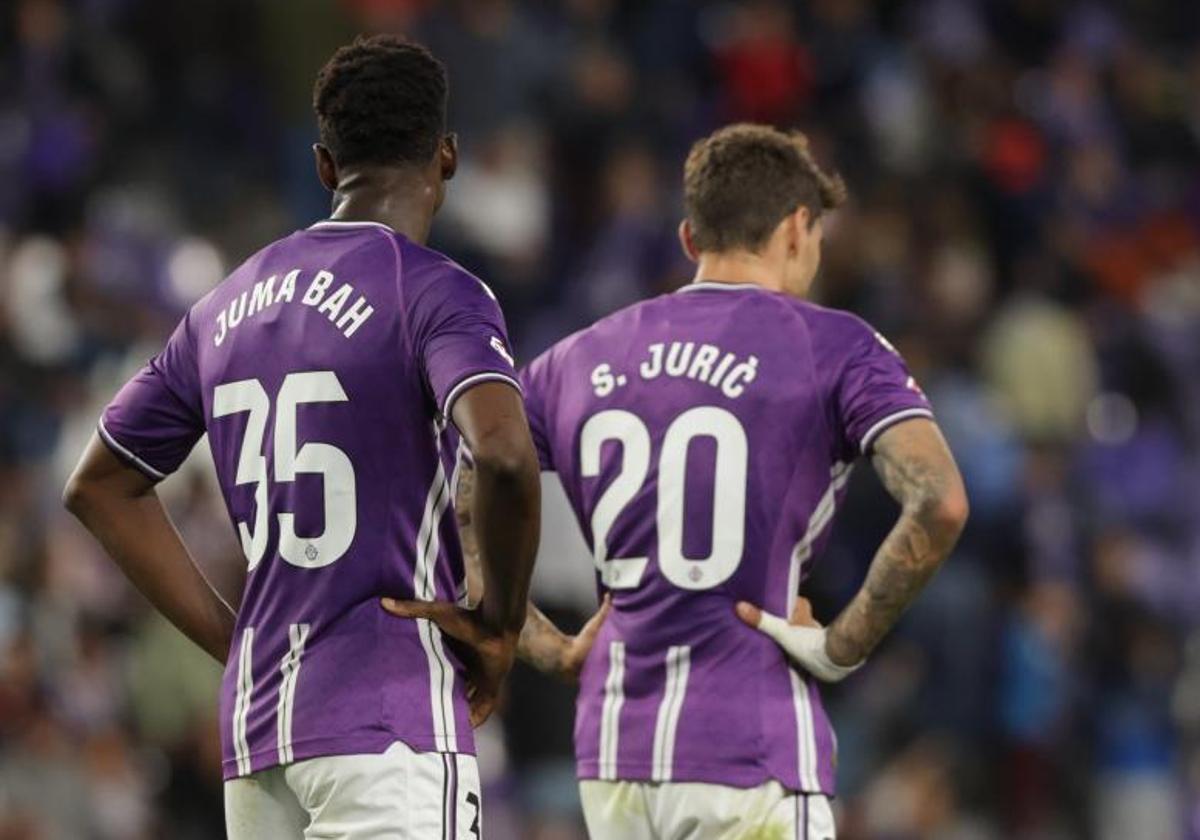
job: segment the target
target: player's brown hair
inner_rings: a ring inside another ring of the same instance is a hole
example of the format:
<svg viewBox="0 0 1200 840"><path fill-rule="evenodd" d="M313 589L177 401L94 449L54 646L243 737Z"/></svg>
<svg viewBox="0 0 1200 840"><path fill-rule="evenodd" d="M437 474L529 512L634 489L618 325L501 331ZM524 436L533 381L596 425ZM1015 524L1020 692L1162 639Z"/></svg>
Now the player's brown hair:
<svg viewBox="0 0 1200 840"><path fill-rule="evenodd" d="M782 220L802 206L808 208L812 220L844 203L846 190L842 177L821 168L812 156L806 136L799 132L786 132L764 125L743 123L726 126L693 145L684 167L684 207L697 251L721 252L737 249L759 251Z"/></svg>

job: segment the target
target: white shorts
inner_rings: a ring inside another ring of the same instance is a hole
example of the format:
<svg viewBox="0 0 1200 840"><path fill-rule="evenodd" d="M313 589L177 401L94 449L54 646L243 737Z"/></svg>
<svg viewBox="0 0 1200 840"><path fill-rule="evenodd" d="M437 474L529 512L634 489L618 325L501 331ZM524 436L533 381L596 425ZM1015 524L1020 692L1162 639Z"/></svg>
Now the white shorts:
<svg viewBox="0 0 1200 840"><path fill-rule="evenodd" d="M224 783L227 834L230 840L438 840L481 840L480 785L475 757L451 753L415 752L399 741L383 753L320 757L268 769Z"/></svg>
<svg viewBox="0 0 1200 840"><path fill-rule="evenodd" d="M585 780L580 783L582 806L591 840L733 840L750 837L784 840L833 840L835 834L834 821L829 799L822 795L808 795L787 791L775 780L751 789L703 783L659 783Z"/></svg>

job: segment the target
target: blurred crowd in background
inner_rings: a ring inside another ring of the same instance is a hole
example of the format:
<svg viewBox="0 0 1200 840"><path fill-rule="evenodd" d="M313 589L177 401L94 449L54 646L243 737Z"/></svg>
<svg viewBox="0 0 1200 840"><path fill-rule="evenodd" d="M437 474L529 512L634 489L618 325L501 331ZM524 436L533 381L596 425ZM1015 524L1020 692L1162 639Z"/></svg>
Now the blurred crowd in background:
<svg viewBox="0 0 1200 840"><path fill-rule="evenodd" d="M1194 0L842 0L722 2L670 0L5 0L0 21L0 839L188 840L223 836L215 703L218 668L154 615L59 504L60 490L106 399L157 348L186 308L258 247L329 212L311 168L310 82L331 51L358 31L404 31L430 45L451 70L451 117L464 157L433 239L498 291L521 358L618 307L687 282L691 273L675 242L682 160L691 141L726 121L751 120L805 129L821 159L844 173L854 198L828 225L818 300L862 314L899 346L934 403L969 485L974 515L961 546L895 634L859 676L827 693L841 742L839 817L844 838L1200 838L1200 18ZM505 711L481 737L488 839L569 840L582 837L570 751L573 691L519 669ZM861 468L810 591L826 621L853 591L896 512L868 468ZM226 590L240 557L203 453L161 489L199 563ZM577 624L596 603L587 566L539 570L538 599L565 624Z"/></svg>

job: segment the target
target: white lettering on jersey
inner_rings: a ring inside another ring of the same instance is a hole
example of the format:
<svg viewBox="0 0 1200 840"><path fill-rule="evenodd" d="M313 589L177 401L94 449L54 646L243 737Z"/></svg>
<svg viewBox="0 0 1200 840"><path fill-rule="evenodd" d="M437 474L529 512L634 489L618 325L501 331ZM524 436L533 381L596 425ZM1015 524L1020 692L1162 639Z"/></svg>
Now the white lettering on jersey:
<svg viewBox="0 0 1200 840"><path fill-rule="evenodd" d="M702 344L697 347L694 341L678 341L653 343L647 347L647 355L637 366L637 373L642 381L652 381L660 377L685 378L710 385L731 399L737 399L757 377L759 360L753 355L742 358L713 344ZM597 397L606 397L629 382L626 374L616 371L610 363L604 362L595 367L591 375L591 385Z"/></svg>
<svg viewBox="0 0 1200 840"><path fill-rule="evenodd" d="M262 312L277 305L294 302L300 269L292 269L283 278L276 293L275 285L280 276L276 274L256 282L250 290L245 290L217 313L214 320L215 329L213 339L214 346L221 346L230 331ZM351 306L345 306L356 293L352 284L342 282L335 292L326 296L336 279L332 272L322 269L315 274L301 300L305 305L316 308L348 339L368 320L375 310L364 295L359 294ZM494 338L491 346L512 362L512 358L499 340Z"/></svg>
<svg viewBox="0 0 1200 840"><path fill-rule="evenodd" d="M334 280L334 275L325 269L317 272L310 284L302 299L302 303L311 306L315 306L320 303L324 296L326 291Z"/></svg>

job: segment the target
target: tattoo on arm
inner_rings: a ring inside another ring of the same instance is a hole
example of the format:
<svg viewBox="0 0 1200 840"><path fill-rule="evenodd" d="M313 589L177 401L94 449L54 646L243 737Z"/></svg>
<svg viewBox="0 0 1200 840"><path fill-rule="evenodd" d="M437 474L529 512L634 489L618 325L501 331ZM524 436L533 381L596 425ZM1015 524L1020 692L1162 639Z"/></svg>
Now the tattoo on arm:
<svg viewBox="0 0 1200 840"><path fill-rule="evenodd" d="M463 557L467 594L467 604L473 607L479 604L483 595L483 572L477 538L471 516L474 492L474 470L470 465L463 463L460 469L454 508Z"/></svg>
<svg viewBox="0 0 1200 840"><path fill-rule="evenodd" d="M837 664L852 665L864 659L890 630L921 591L956 544L966 519L966 498L956 466L936 426L925 419L903 422L884 433L875 446L872 462L886 489L902 505L901 515L873 559L863 586L828 629L827 654Z"/></svg>
<svg viewBox="0 0 1200 840"><path fill-rule="evenodd" d="M563 651L570 641L531 601L527 607L526 621L519 636L517 654L518 658L543 673L556 674L562 665ZM483 595L483 577L478 545L471 518L474 484L474 470L465 464L460 470L455 507L463 553L469 604L478 604Z"/></svg>
<svg viewBox="0 0 1200 840"><path fill-rule="evenodd" d="M517 657L541 672L553 675L558 674L562 667L564 650L569 646L571 640L546 616L530 602L527 608L526 620L518 640Z"/></svg>

